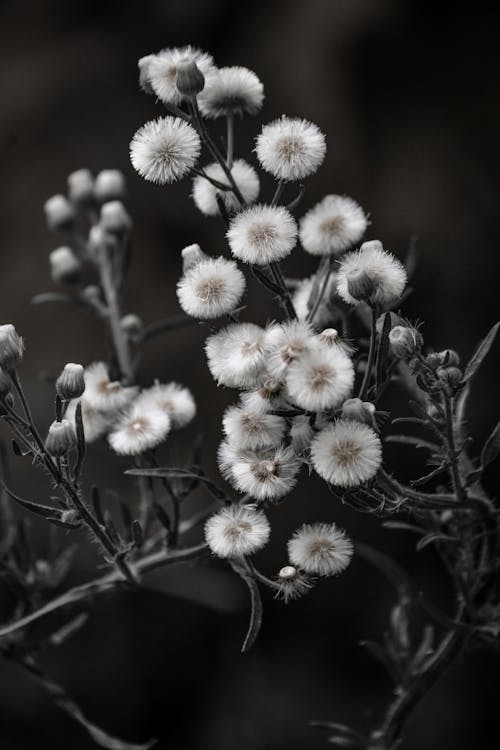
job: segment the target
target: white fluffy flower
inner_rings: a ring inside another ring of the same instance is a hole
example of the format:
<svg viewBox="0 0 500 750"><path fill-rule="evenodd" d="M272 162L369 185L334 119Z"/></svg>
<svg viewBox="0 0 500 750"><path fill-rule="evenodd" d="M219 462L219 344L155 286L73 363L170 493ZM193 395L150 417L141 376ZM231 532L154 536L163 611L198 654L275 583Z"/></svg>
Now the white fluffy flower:
<svg viewBox="0 0 500 750"><path fill-rule="evenodd" d="M366 230L367 224L367 218L360 205L348 196L328 195L301 218L299 235L302 246L305 250L313 255L333 255L337 256L360 240Z"/></svg>
<svg viewBox="0 0 500 750"><path fill-rule="evenodd" d="M121 455L139 455L158 446L166 437L170 429L170 418L165 411L147 402L139 397L128 413L122 417L108 437L109 442L114 451Z"/></svg>
<svg viewBox="0 0 500 750"><path fill-rule="evenodd" d="M299 320L306 320L311 310L311 307L315 300L310 298L314 288L317 294L322 284L316 285L315 274L311 277L301 280L294 291L292 299ZM333 314L331 307L333 298L336 290L336 274L331 272L323 295L321 301L316 310L314 317L314 322L315 326L320 327L326 325L332 320Z"/></svg>
<svg viewBox="0 0 500 750"><path fill-rule="evenodd" d="M142 391L140 395L135 401L135 405L140 405L144 404L145 409L159 409L167 413L170 419L172 428L174 429L186 426L194 417L196 413L196 405L193 397L188 388L174 382L166 384L156 383L151 387Z"/></svg>
<svg viewBox="0 0 500 750"><path fill-rule="evenodd" d="M205 539L212 552L222 558L231 558L250 555L264 547L268 541L270 534L270 525L264 513L250 506L240 505L232 505L224 508L209 518L205 525Z"/></svg>
<svg viewBox="0 0 500 750"><path fill-rule="evenodd" d="M290 431L291 443L293 449L296 455L302 460L307 460L309 452L310 445L315 433L308 416L303 415L299 415L294 417Z"/></svg>
<svg viewBox="0 0 500 750"><path fill-rule="evenodd" d="M219 447L219 465L222 473L233 485L237 490L259 500L270 499L278 499L288 494L296 484L296 476L300 468L300 462L290 447L279 447L255 451L247 450L237 451L225 441Z"/></svg>
<svg viewBox="0 0 500 750"><path fill-rule="evenodd" d="M260 110L264 97L263 85L255 73L244 67L238 66L218 68L216 74L210 77L198 98L199 107L204 117L215 118L221 117L231 114L240 115L247 114L254 115Z"/></svg>
<svg viewBox="0 0 500 750"><path fill-rule="evenodd" d="M369 480L377 473L382 461L382 452L380 439L373 429L364 424L350 420L340 419L324 429L315 437L311 447L311 456L314 468L321 477L331 484L343 487L357 486Z"/></svg>
<svg viewBox="0 0 500 750"><path fill-rule="evenodd" d="M145 58L141 69L143 89L145 80L163 103L178 105L184 98L177 88L176 84L178 67L193 61L204 76L206 84L216 72L212 56L190 45L182 48L171 48L165 49L154 55Z"/></svg>
<svg viewBox="0 0 500 750"><path fill-rule="evenodd" d="M207 339L205 346L209 368L212 375L218 384L233 388L251 388L258 385L264 370L265 362L265 333L262 328L252 323L235 323L221 330Z"/></svg>
<svg viewBox="0 0 500 750"><path fill-rule="evenodd" d="M318 346L294 360L287 369L286 376L286 387L290 400L298 406L306 410L317 411L334 408L340 405L350 393L354 380L354 370L352 362L340 347L327 348Z"/></svg>
<svg viewBox="0 0 500 750"><path fill-rule="evenodd" d="M230 406L225 412L223 418L223 426L224 432L229 442L238 449L254 449L278 446L283 439L286 427L284 418L274 415L250 411L236 406Z"/></svg>
<svg viewBox="0 0 500 750"><path fill-rule="evenodd" d="M171 183L182 178L195 164L201 151L201 144L199 136L191 125L179 118L168 116L147 122L136 132L130 144L130 156L132 165L143 178L149 181L161 184Z"/></svg>
<svg viewBox="0 0 500 750"><path fill-rule="evenodd" d="M296 531L288 543L288 551L291 563L300 569L311 575L328 576L339 574L349 565L353 552L353 546L351 541L344 531L339 529L333 524L316 523L318 524L305 524Z"/></svg>
<svg viewBox="0 0 500 750"><path fill-rule="evenodd" d="M385 308L394 302L401 296L407 281L406 271L400 261L391 254L385 251L380 241L375 240L363 243L359 250L348 254L344 257L338 270L337 279L337 291L344 301L351 304L357 304L362 299ZM358 294L357 288L366 290L363 295Z"/></svg>
<svg viewBox="0 0 500 750"><path fill-rule="evenodd" d="M301 571L290 565L285 565L279 572L277 578L277 582L279 586L276 597L281 599L286 603L291 600L299 598L307 593L313 586L313 579L307 576Z"/></svg>
<svg viewBox="0 0 500 750"><path fill-rule="evenodd" d="M102 362L95 362L87 367L84 372L85 388L84 394L85 402L93 409L98 411L115 413L129 406L132 400L136 395L138 390L137 387L123 387L120 382L110 380L106 365Z"/></svg>
<svg viewBox="0 0 500 750"><path fill-rule="evenodd" d="M278 178L288 181L300 180L316 172L323 160L326 152L325 137L318 127L304 119L290 118L284 116L263 127L261 134L257 137L256 150L257 156L263 169Z"/></svg>
<svg viewBox="0 0 500 750"><path fill-rule="evenodd" d="M253 390L242 393L240 399L244 410L259 414L264 414L273 409L286 408L286 403L283 395L284 383L272 377L270 378L265 378L260 386L257 390Z"/></svg>
<svg viewBox="0 0 500 750"><path fill-rule="evenodd" d="M113 412L103 412L93 408L85 398L80 399L74 399L69 402L65 415L66 419L70 420L76 425L75 417L77 404L80 400L81 406L81 412L85 442L92 443L109 431L115 421L117 414Z"/></svg>
<svg viewBox="0 0 500 750"><path fill-rule="evenodd" d="M247 263L262 265L281 260L290 254L296 243L297 229L296 222L288 210L282 207L261 204L242 211L235 215L231 221L227 236L231 250L234 256Z"/></svg>
<svg viewBox="0 0 500 750"><path fill-rule="evenodd" d="M271 353L267 361L268 372L277 379L283 378L287 369L292 362L309 350L314 344L314 334L310 325L304 321L292 321L281 324L272 324L266 331L266 342Z"/></svg>
<svg viewBox="0 0 500 750"><path fill-rule="evenodd" d="M202 176L200 175L194 178L192 196L196 206L203 214L217 217L220 213L217 201L218 195L222 200L229 214L240 208L240 203L232 189L226 190L219 189ZM251 205L259 196L260 184L258 176L254 168L242 159L234 160L231 173L246 203ZM228 180L221 166L217 162L204 167L204 171L210 178L228 186Z"/></svg>
<svg viewBox="0 0 500 750"><path fill-rule="evenodd" d="M208 319L221 317L235 309L241 299L245 289L245 278L234 262L221 257L217 257L200 262L186 272L177 284L177 295L182 309L189 315L196 318Z"/></svg>

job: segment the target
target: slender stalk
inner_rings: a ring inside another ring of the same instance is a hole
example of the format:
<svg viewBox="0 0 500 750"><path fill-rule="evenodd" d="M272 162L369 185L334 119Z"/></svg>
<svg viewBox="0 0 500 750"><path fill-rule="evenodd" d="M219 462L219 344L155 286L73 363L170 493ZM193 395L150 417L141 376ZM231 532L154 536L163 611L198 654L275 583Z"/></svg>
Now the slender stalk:
<svg viewBox="0 0 500 750"><path fill-rule="evenodd" d="M127 384L131 383L133 379L133 366L129 347L128 338L121 325L121 315L119 297L114 281L112 265L110 255L106 248L99 255L98 264L101 284L107 305L108 320L112 339L122 379Z"/></svg>
<svg viewBox="0 0 500 750"><path fill-rule="evenodd" d="M226 156L226 162L229 169L231 170L233 166L234 154L234 117L233 113L228 113L226 117L226 149L227 147Z"/></svg>
<svg viewBox="0 0 500 750"><path fill-rule="evenodd" d="M368 358L366 364L366 368L358 397L362 400L366 398L368 391L375 359L377 331L376 330L376 325L378 314L376 306L371 307L371 329Z"/></svg>
<svg viewBox="0 0 500 750"><path fill-rule="evenodd" d="M323 272L323 277L321 286L311 309L307 317L308 322L313 323L316 314L320 306L325 294L331 274L332 266L332 259L330 255L327 259L327 263L326 267Z"/></svg>
<svg viewBox="0 0 500 750"><path fill-rule="evenodd" d="M274 261L269 264L275 283L281 291L280 296L288 317L293 320L297 319L297 314L289 291L286 286L278 261Z"/></svg>
<svg viewBox="0 0 500 750"><path fill-rule="evenodd" d="M451 399L447 389L442 390L445 409L446 437L451 475L454 491L459 501L466 502L467 495L462 484L457 457L457 450L455 440L453 422L453 413Z"/></svg>
<svg viewBox="0 0 500 750"><path fill-rule="evenodd" d="M285 183L283 179L279 179L277 185L276 190L271 202L272 207L273 206L277 205L278 202L283 192L284 187Z"/></svg>

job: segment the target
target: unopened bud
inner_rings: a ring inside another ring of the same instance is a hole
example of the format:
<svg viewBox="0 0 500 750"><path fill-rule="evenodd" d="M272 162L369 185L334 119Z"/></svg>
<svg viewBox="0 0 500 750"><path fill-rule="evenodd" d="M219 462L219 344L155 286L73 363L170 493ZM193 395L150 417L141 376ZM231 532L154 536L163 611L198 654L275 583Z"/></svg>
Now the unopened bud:
<svg viewBox="0 0 500 750"><path fill-rule="evenodd" d="M191 244L193 245L186 246L181 252L182 259L183 263L183 273L185 273L193 267L202 261L206 260L210 257L203 252L198 244Z"/></svg>
<svg viewBox="0 0 500 750"><path fill-rule="evenodd" d="M379 316L376 322L376 330L379 335L383 334L382 333L386 316L389 316L390 320L390 330L396 326L406 326L405 320L395 313L391 311L392 312L386 312Z"/></svg>
<svg viewBox="0 0 500 750"><path fill-rule="evenodd" d="M369 402L364 402L357 398L353 398L345 401L342 406L342 414L345 418L372 426L374 422L375 407L373 403Z"/></svg>
<svg viewBox="0 0 500 750"><path fill-rule="evenodd" d="M123 331L129 335L135 335L141 332L143 328L143 322L140 317L134 314L127 314L121 318L120 324Z"/></svg>
<svg viewBox="0 0 500 750"><path fill-rule="evenodd" d="M125 195L125 179L123 173L118 170L110 169L101 171L96 177L94 189L97 200L101 203L109 201L122 199Z"/></svg>
<svg viewBox="0 0 500 750"><path fill-rule="evenodd" d="M82 265L71 248L66 246L63 246L52 251L49 256L51 272L51 276L54 282L58 284L62 284L73 285L78 284L81 280Z"/></svg>
<svg viewBox="0 0 500 750"><path fill-rule="evenodd" d="M421 349L423 341L422 336L416 328L407 326L396 326L389 332L389 340L392 351L397 357L406 358L411 358Z"/></svg>
<svg viewBox="0 0 500 750"><path fill-rule="evenodd" d="M441 360L441 365L447 367L457 367L460 362L460 358L458 354L455 350L450 349L446 349L438 353L440 354Z"/></svg>
<svg viewBox="0 0 500 750"><path fill-rule="evenodd" d="M63 400L69 400L79 398L84 392L85 388L84 373L84 369L81 364L71 363L67 363L64 367L56 382L56 392Z"/></svg>
<svg viewBox="0 0 500 750"><path fill-rule="evenodd" d="M44 208L47 224L50 229L56 231L67 231L72 229L74 225L76 216L74 207L64 195L57 195L51 197L44 203Z"/></svg>
<svg viewBox="0 0 500 750"><path fill-rule="evenodd" d="M350 272L347 276L347 283L348 291L351 297L358 301L368 301L373 294L376 288L374 280L364 269Z"/></svg>
<svg viewBox="0 0 500 750"><path fill-rule="evenodd" d="M150 65L152 61L155 57L154 55L148 55L139 59L138 63L139 71L139 83L140 87L145 93L152 94L154 93L153 89L150 83L149 73L150 69Z"/></svg>
<svg viewBox="0 0 500 750"><path fill-rule="evenodd" d="M0 325L0 366L6 370L12 370L21 362L24 350L24 346L22 338L16 332L15 327L11 324Z"/></svg>
<svg viewBox="0 0 500 750"><path fill-rule="evenodd" d="M101 223L95 225L90 229L88 237L88 249L90 256L97 260L102 254L113 250L116 245L116 238L111 233L107 231Z"/></svg>
<svg viewBox="0 0 500 750"><path fill-rule="evenodd" d="M317 335L317 339L321 342L329 346L333 346L339 343L340 338L337 330L333 328L327 328Z"/></svg>
<svg viewBox="0 0 500 750"><path fill-rule="evenodd" d="M117 200L104 203L101 208L100 217L100 223L106 231L119 234L129 231L132 227L132 220L121 201Z"/></svg>
<svg viewBox="0 0 500 750"><path fill-rule="evenodd" d="M281 568L278 574L279 578L283 580L293 580L297 575L297 570L294 566L288 565Z"/></svg>
<svg viewBox="0 0 500 750"><path fill-rule="evenodd" d="M45 443L46 450L53 456L62 456L69 452L76 445L77 441L75 429L70 421L65 418L60 421L54 421L50 426Z"/></svg>
<svg viewBox="0 0 500 750"><path fill-rule="evenodd" d="M71 201L77 206L86 207L90 206L95 202L94 187L94 178L89 169L80 169L70 174L67 179L68 187L68 194Z"/></svg>
<svg viewBox="0 0 500 750"><path fill-rule="evenodd" d="M183 96L190 97L195 96L203 90L205 85L205 79L203 74L198 67L195 60L187 60L189 61L179 63L177 67L176 86L178 90Z"/></svg>
<svg viewBox="0 0 500 750"><path fill-rule="evenodd" d="M463 376L462 372L458 367L450 367L440 368L436 371L439 378L447 383L450 387L455 388L459 386L462 380Z"/></svg>
<svg viewBox="0 0 500 750"><path fill-rule="evenodd" d="M101 302L101 292L100 288L96 285L87 285L83 290L82 295L88 302L96 304Z"/></svg>

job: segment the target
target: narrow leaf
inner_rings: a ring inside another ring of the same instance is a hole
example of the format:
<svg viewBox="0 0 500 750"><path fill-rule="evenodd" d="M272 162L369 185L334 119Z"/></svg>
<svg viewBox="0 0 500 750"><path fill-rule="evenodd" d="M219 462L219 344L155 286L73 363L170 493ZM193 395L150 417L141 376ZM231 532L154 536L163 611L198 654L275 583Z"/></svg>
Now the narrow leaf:
<svg viewBox="0 0 500 750"><path fill-rule="evenodd" d="M257 582L250 569L245 566L247 565L233 560L231 564L235 571L244 581L249 588L251 603L251 609L249 627L243 643L241 651L244 653L249 650L256 640L262 624L263 613L263 609L261 597Z"/></svg>
<svg viewBox="0 0 500 750"><path fill-rule="evenodd" d="M493 343L500 326L500 322L497 322L492 328L487 335L479 344L475 352L471 358L465 370L463 380L464 383L468 382L476 373L490 349Z"/></svg>
<svg viewBox="0 0 500 750"><path fill-rule="evenodd" d="M483 448L481 455L481 465L484 467L492 463L500 452L500 421L499 421L488 438Z"/></svg>
<svg viewBox="0 0 500 750"><path fill-rule="evenodd" d="M0 480L0 484L9 497L27 510L34 514L42 517L51 522L64 527L73 528L78 528L80 524L74 520L75 516L74 512L66 510L62 510L34 502L22 498L14 493Z"/></svg>
<svg viewBox="0 0 500 750"><path fill-rule="evenodd" d="M376 390L378 390L385 381L387 376L387 369L389 353L389 335L391 328L391 317L390 313L385 313L384 320L377 353L376 368Z"/></svg>
<svg viewBox="0 0 500 750"><path fill-rule="evenodd" d="M436 532L427 535L420 540L419 541L416 546L416 551L421 551L430 544L441 541L458 541L457 538L440 532Z"/></svg>
<svg viewBox="0 0 500 750"><path fill-rule="evenodd" d="M409 445L419 448L423 448L427 449L431 451L435 451L440 448L436 444L424 439L418 437L407 435L403 435L399 434L397 435L392 435L386 436L385 441L388 442Z"/></svg>
<svg viewBox="0 0 500 750"><path fill-rule="evenodd" d="M130 469L124 472L128 475L142 476L157 478L171 478L196 479L205 485L212 495L218 499L223 500L227 499L227 495L211 480L202 474L196 472L183 469L167 468L158 467L156 468L144 468Z"/></svg>

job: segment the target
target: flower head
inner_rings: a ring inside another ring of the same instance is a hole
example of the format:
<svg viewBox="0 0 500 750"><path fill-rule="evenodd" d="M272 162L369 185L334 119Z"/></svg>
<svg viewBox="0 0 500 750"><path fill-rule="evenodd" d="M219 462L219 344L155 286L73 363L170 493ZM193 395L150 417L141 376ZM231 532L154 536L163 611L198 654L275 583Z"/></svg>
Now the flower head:
<svg viewBox="0 0 500 750"><path fill-rule="evenodd" d="M66 284L70 285L77 284L81 281L82 265L72 249L66 246L62 246L52 251L49 256L49 260L52 280L58 284Z"/></svg>
<svg viewBox="0 0 500 750"><path fill-rule="evenodd" d="M242 273L237 267L234 261L228 260L222 257L218 257L199 262L185 273L178 283L177 288L177 294L181 307L187 314L197 318L208 319L220 317L232 311L239 303L245 289L245 279Z"/></svg>
<svg viewBox="0 0 500 750"><path fill-rule="evenodd" d="M313 580L295 567L291 565L287 565L280 569L277 578L277 582L279 587L275 598L281 598L286 604L291 600L300 598L308 592L313 587Z"/></svg>
<svg viewBox="0 0 500 750"><path fill-rule="evenodd" d="M234 66L219 68L213 77L212 75L198 99L200 110L205 117L216 118L231 115L255 114L260 110L264 97L263 85L254 72L244 67Z"/></svg>
<svg viewBox="0 0 500 750"><path fill-rule="evenodd" d="M191 125L179 118L168 116L149 121L136 132L130 144L130 156L132 164L138 173L146 180L160 184L170 183L180 179L194 166L200 153L201 145L199 136Z"/></svg>
<svg viewBox="0 0 500 750"><path fill-rule="evenodd" d="M352 362L340 347L327 348L323 346L318 346L293 361L287 370L285 383L289 397L292 402L303 409L314 411L335 408L350 394L354 380L354 370Z"/></svg>
<svg viewBox="0 0 500 750"><path fill-rule="evenodd" d="M108 372L106 365L102 362L95 362L86 368L84 373L85 385L84 398L88 405L97 411L108 412L117 412L129 406L132 400L136 396L138 388L134 387L123 387L119 381L111 381Z"/></svg>
<svg viewBox="0 0 500 750"><path fill-rule="evenodd" d="M264 373L266 348L265 343L265 333L262 328L252 323L234 323L207 338L205 348L210 372L218 384L233 388L251 388L258 385Z"/></svg>
<svg viewBox="0 0 500 750"><path fill-rule="evenodd" d="M177 429L186 426L194 417L196 413L196 405L193 397L188 388L174 382L167 384L156 383L151 387L142 391L140 395L136 400L135 404L145 404L148 408L159 409L163 411L169 416L172 429Z"/></svg>
<svg viewBox="0 0 500 750"><path fill-rule="evenodd" d="M349 565L353 552L353 546L351 541L343 530L338 529L334 524L317 523L317 524L305 524L296 531L288 543L288 551L290 559L294 566L311 575L328 576L339 574Z"/></svg>
<svg viewBox="0 0 500 750"><path fill-rule="evenodd" d="M297 229L296 223L289 211L283 207L260 204L242 211L235 215L231 221L227 236L231 250L234 256L247 263L262 265L266 265L271 262L280 260L289 255L296 243Z"/></svg>
<svg viewBox="0 0 500 750"><path fill-rule="evenodd" d="M223 418L223 426L224 432L229 442L238 449L254 449L270 447L279 445L283 439L286 427L286 421L280 416L250 411L237 406L230 406L226 411Z"/></svg>
<svg viewBox="0 0 500 750"><path fill-rule="evenodd" d="M300 281L294 291L292 299L299 320L306 320L309 315L314 304L316 295L319 291L315 275ZM335 314L333 306L333 300L336 289L336 273L330 272L326 287L320 302L315 312L313 322L316 327L321 327L330 323Z"/></svg>
<svg viewBox="0 0 500 750"><path fill-rule="evenodd" d="M205 539L212 552L222 558L229 558L240 557L244 555L250 555L264 547L268 541L270 534L270 525L264 513L250 506L240 505L235 504L224 508L215 514L205 524Z"/></svg>
<svg viewBox="0 0 500 750"><path fill-rule="evenodd" d="M149 86L163 103L178 105L183 101L184 97L177 87L177 75L179 66L194 62L205 78L206 83L216 71L212 56L192 46L186 46L181 48L171 48L163 50L157 54L142 58L142 67L140 64L140 72L142 83L142 87Z"/></svg>
<svg viewBox="0 0 500 750"><path fill-rule="evenodd" d="M314 344L314 334L310 325L304 321L290 321L280 324L272 324L266 331L266 339L270 354L267 363L268 372L274 377L278 379L284 378L286 370L293 361L308 351Z"/></svg>
<svg viewBox="0 0 500 750"><path fill-rule="evenodd" d="M107 432L113 425L120 412L103 412L93 407L85 398L70 400L65 416L71 423L75 425L76 408L80 402L81 408L81 414L84 433L84 438L86 443L91 443L95 441Z"/></svg>
<svg viewBox="0 0 500 750"><path fill-rule="evenodd" d="M46 450L53 456L63 456L75 446L76 446L77 440L75 429L70 420L66 419L59 421L54 421L50 426L45 443Z"/></svg>
<svg viewBox="0 0 500 750"><path fill-rule="evenodd" d="M256 150L258 159L263 169L272 174L278 179L289 181L300 180L316 172L323 160L326 152L325 137L318 127L304 119L283 117L263 127L261 134L257 137Z"/></svg>
<svg viewBox="0 0 500 750"><path fill-rule="evenodd" d="M311 446L311 456L313 465L317 473L324 479L331 484L343 487L358 486L375 476L382 462L382 452L380 439L371 427L356 421L340 419L322 430L314 439Z"/></svg>
<svg viewBox="0 0 500 750"><path fill-rule="evenodd" d="M6 370L10 370L14 368L21 362L24 350L24 343L22 338L21 338L12 324L0 325L0 366Z"/></svg>
<svg viewBox="0 0 500 750"><path fill-rule="evenodd" d="M367 218L362 209L354 200L346 196L328 195L308 212L300 222L300 240L304 249L313 255L333 255L337 256L360 240L367 227Z"/></svg>
<svg viewBox="0 0 500 750"><path fill-rule="evenodd" d="M259 500L269 499L274 500L285 496L292 490L296 483L296 478L301 464L290 447L279 447L260 450L237 450L224 441L219 448L219 465L222 473L233 485L237 490Z"/></svg>
<svg viewBox="0 0 500 750"><path fill-rule="evenodd" d="M200 175L194 178L192 196L196 206L204 215L215 216L220 214L217 198L221 198L229 214L240 208L240 203L232 189L224 190L218 188ZM251 205L259 196L260 184L256 171L245 160L239 159L234 161L231 173L246 203ZM227 178L219 163L213 163L204 168L204 172L212 179L229 187Z"/></svg>
<svg viewBox="0 0 500 750"><path fill-rule="evenodd" d="M338 270L337 279L337 291L344 301L350 304L357 304L361 301L367 301L385 308L397 300L403 291L407 280L406 272L402 264L391 254L383 250L382 242L375 240L363 243L359 250L348 254L344 257Z"/></svg>
<svg viewBox="0 0 500 750"><path fill-rule="evenodd" d="M60 398L67 400L78 398L83 394L85 389L84 370L82 365L74 363L67 363L56 381L56 391Z"/></svg>
<svg viewBox="0 0 500 750"><path fill-rule="evenodd" d="M146 451L154 448L164 441L170 429L170 419L167 412L139 397L129 411L118 422L108 436L109 443L115 452L121 455L139 455Z"/></svg>

